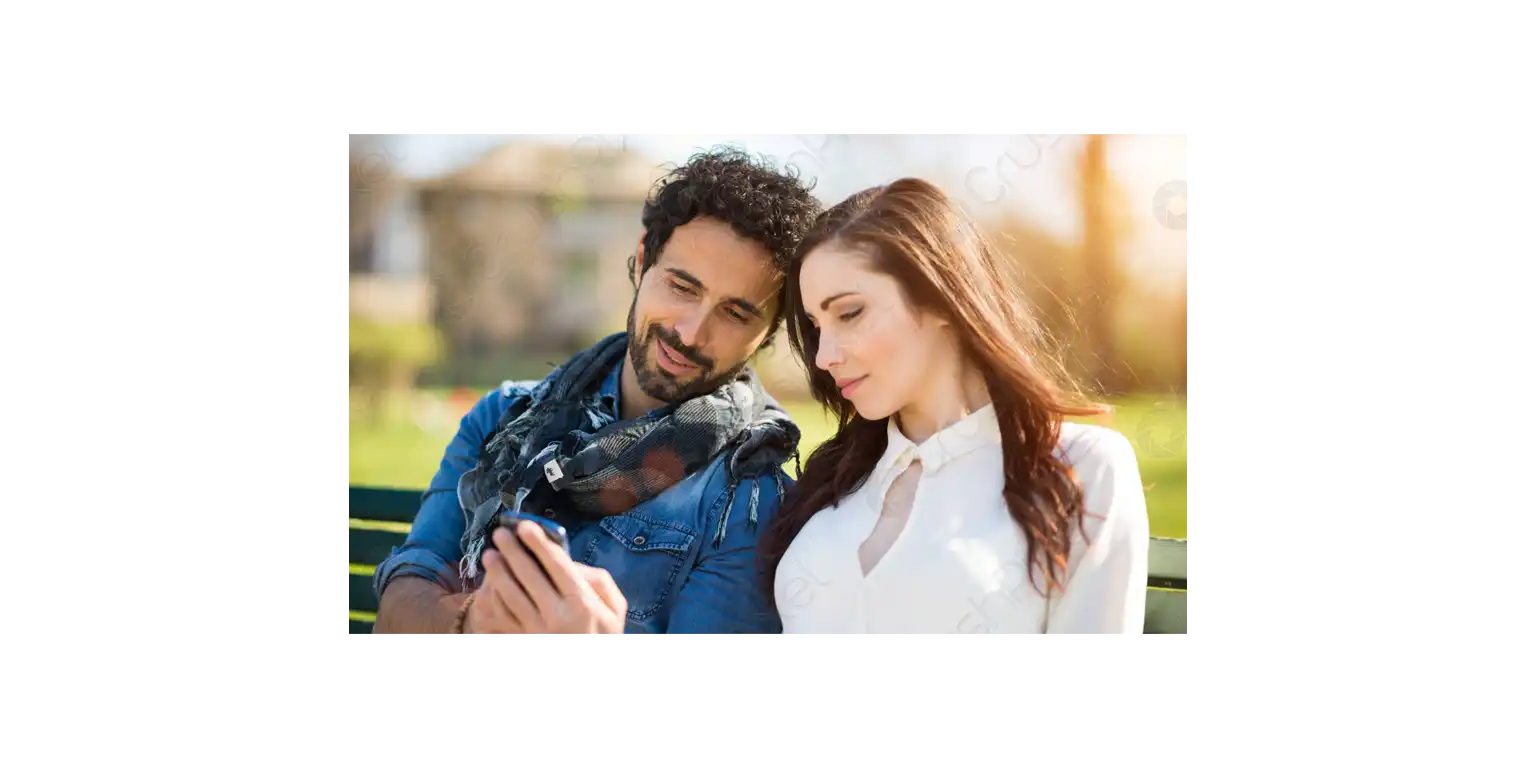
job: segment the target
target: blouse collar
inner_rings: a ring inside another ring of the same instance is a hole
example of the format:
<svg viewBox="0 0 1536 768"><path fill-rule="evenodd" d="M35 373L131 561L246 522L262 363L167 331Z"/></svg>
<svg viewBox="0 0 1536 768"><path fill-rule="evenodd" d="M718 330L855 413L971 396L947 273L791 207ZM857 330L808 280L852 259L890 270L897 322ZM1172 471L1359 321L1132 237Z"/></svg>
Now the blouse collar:
<svg viewBox="0 0 1536 768"><path fill-rule="evenodd" d="M1000 443L1000 431L993 404L989 403L939 431L918 444L913 443L897 426L897 418L894 414L887 419L887 449L876 467L874 476L878 481L882 497L892 481L909 467L913 459L921 462L923 474L934 473L947 464L979 448Z"/></svg>

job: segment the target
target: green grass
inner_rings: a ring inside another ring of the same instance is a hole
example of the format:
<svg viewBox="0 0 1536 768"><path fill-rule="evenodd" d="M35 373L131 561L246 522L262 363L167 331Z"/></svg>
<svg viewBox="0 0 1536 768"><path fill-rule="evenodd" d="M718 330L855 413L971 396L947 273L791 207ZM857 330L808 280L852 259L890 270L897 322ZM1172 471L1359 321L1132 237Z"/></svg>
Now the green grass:
<svg viewBox="0 0 1536 768"><path fill-rule="evenodd" d="M1139 396L1113 401L1114 412L1104 417L1072 420L1102 424L1118 431L1127 437L1136 451L1141 479L1146 496L1152 536L1187 539L1186 511L1187 445L1186 439L1187 421L1185 403L1180 399Z"/></svg>
<svg viewBox="0 0 1536 768"><path fill-rule="evenodd" d="M381 418L376 421L364 417L355 407L349 430L350 484L417 489L425 488L435 473L457 426L456 419L443 427L432 421L425 429L409 416L407 406L392 402Z"/></svg>
<svg viewBox="0 0 1536 768"><path fill-rule="evenodd" d="M390 402L376 420L367 418L355 399L350 428L350 484L417 489L426 487L438 467L443 452L456 431L460 414L444 404L446 391L430 390L418 392L413 401ZM1183 400L1141 396L1114 400L1115 411L1106 417L1074 419L1108 426L1124 434L1134 446L1146 494L1152 536L1187 538L1186 513L1186 410ZM784 404L802 431L801 449L802 459L834 432L834 424L813 401Z"/></svg>

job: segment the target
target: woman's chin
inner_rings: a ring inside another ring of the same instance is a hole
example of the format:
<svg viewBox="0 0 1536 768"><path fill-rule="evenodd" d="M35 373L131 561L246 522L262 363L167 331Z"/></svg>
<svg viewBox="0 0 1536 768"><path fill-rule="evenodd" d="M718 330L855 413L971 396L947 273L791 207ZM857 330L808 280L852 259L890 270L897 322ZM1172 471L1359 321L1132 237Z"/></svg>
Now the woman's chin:
<svg viewBox="0 0 1536 768"><path fill-rule="evenodd" d="M885 407L878 403L870 403L867 398L849 399L855 410L859 417L868 421L877 421L889 417L895 409Z"/></svg>

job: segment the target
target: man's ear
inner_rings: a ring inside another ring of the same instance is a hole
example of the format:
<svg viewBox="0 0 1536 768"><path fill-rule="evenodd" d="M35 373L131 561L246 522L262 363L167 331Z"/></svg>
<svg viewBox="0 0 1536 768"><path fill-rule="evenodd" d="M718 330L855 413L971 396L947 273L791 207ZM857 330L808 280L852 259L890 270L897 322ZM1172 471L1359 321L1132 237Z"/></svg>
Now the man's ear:
<svg viewBox="0 0 1536 768"><path fill-rule="evenodd" d="M644 235L642 235L637 242L636 257L634 261L632 279L634 285L638 288L644 270L645 254Z"/></svg>

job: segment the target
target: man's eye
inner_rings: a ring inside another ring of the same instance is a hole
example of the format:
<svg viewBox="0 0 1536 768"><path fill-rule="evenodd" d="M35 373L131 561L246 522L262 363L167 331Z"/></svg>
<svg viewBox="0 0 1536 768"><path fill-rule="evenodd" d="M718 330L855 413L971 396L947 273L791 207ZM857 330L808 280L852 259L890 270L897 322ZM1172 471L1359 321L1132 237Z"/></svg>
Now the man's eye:
<svg viewBox="0 0 1536 768"><path fill-rule="evenodd" d="M750 319L745 315L736 310L732 309L733 310L727 310L727 314L735 321L742 324L746 324Z"/></svg>
<svg viewBox="0 0 1536 768"><path fill-rule="evenodd" d="M681 283L674 281L669 281L669 284L675 292L681 295L691 295L692 291L691 288Z"/></svg>

